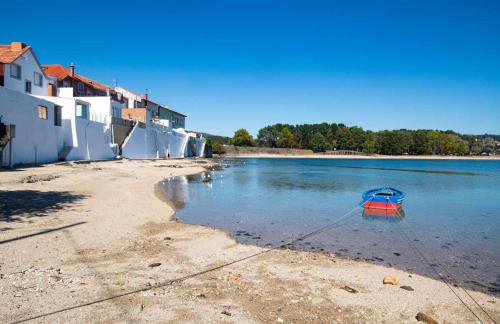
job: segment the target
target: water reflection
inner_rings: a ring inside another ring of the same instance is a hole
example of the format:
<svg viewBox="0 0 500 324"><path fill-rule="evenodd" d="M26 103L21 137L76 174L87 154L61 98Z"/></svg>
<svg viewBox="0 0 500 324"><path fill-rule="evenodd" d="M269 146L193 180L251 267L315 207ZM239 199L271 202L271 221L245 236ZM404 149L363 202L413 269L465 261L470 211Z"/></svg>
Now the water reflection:
<svg viewBox="0 0 500 324"><path fill-rule="evenodd" d="M281 190L306 190L311 191L332 192L341 191L345 190L345 186L329 179L318 180L313 182L308 180L300 179L296 179L289 177L280 177L273 179L267 179L267 184L274 189Z"/></svg>
<svg viewBox="0 0 500 324"><path fill-rule="evenodd" d="M193 188L187 184L192 183L203 183L207 187L211 188L215 172L201 172L203 173L192 175L187 175L172 177L166 179L160 183L160 189L167 199L170 205L177 211L184 209L186 207L186 203L190 198L189 188ZM222 179L222 175L219 175L219 178Z"/></svg>
<svg viewBox="0 0 500 324"><path fill-rule="evenodd" d="M478 176L500 176L499 174L491 173L466 172L462 171L453 171L439 170L417 169L413 169L393 168L379 167L357 166L350 166L338 165L334 167L340 168L353 169L379 170L390 171L408 172L425 173L439 174L448 175L455 175Z"/></svg>
<svg viewBox="0 0 500 324"><path fill-rule="evenodd" d="M398 222L402 221L405 217L405 213L403 208L395 209L390 209L368 208L364 208L362 213L363 219L368 220L379 220L391 222Z"/></svg>
<svg viewBox="0 0 500 324"><path fill-rule="evenodd" d="M187 176L179 176L166 179L160 183L160 189L167 199L170 206L176 211L180 210L185 208L185 204L188 194L188 188L187 184L189 180Z"/></svg>

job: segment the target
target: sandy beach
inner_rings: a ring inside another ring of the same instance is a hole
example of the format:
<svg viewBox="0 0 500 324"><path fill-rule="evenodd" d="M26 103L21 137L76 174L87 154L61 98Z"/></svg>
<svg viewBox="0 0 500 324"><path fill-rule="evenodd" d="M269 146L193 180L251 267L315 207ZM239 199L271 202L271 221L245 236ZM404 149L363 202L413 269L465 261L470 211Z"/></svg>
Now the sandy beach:
<svg viewBox="0 0 500 324"><path fill-rule="evenodd" d="M384 266L346 259L323 253L283 250L276 250L192 277L187 276L265 251L262 247L239 244L221 230L179 223L173 217L174 213L158 190L157 184L164 178L201 172L212 161L200 160L174 160L134 161L123 160L83 164L54 164L0 172L0 322L7 323L38 317L34 322L45 323L115 322L252 323L361 323L372 322L397 323L416 322L417 313L422 312L441 323L475 323L479 322L443 282ZM480 292L468 291L497 323L500 319L500 299ZM484 323L492 322L464 291L454 287L455 291ZM400 282L395 285L382 284L385 276L397 276ZM169 284L172 279L185 278Z"/></svg>

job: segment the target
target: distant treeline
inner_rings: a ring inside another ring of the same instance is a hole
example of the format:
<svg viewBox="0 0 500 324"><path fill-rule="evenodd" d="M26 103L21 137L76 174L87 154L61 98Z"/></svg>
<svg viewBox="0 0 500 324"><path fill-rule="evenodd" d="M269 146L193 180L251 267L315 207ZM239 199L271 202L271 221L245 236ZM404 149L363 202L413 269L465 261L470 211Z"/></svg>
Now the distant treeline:
<svg viewBox="0 0 500 324"><path fill-rule="evenodd" d="M324 123L320 124L303 124L299 125L279 124L267 126L259 130L256 141L247 137L247 131L242 142L242 130L237 130L231 144L238 145L257 145L267 147L280 147L310 149L316 152L332 150L350 150L374 154L399 155L403 154L420 155L466 155L495 154L499 148L495 143L500 139L500 135L463 135L450 130L446 131L430 130L409 130L405 129L395 130L387 130L375 132L363 129L357 126L349 127L343 124L334 124Z"/></svg>

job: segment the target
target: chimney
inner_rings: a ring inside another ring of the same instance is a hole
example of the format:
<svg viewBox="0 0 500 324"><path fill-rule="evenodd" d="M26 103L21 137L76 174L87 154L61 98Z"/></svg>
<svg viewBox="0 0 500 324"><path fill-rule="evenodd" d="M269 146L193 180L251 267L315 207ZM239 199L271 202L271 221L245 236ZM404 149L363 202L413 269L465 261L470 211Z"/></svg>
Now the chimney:
<svg viewBox="0 0 500 324"><path fill-rule="evenodd" d="M144 97L145 100L148 100L148 94L147 89L146 89Z"/></svg>
<svg viewBox="0 0 500 324"><path fill-rule="evenodd" d="M26 46L27 45L21 42L11 42L11 46L10 46L12 51L22 51Z"/></svg>
<svg viewBox="0 0 500 324"><path fill-rule="evenodd" d="M73 77L74 75L75 66L74 63L70 63L71 76Z"/></svg>

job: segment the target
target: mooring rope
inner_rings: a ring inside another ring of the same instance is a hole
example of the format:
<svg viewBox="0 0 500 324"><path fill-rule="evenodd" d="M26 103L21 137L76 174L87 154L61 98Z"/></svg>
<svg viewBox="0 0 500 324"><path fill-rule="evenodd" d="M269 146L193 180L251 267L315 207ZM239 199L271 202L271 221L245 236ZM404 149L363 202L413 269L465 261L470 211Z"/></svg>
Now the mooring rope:
<svg viewBox="0 0 500 324"><path fill-rule="evenodd" d="M13 323L21 323L34 320L79 308L93 305L114 299L157 288L169 286L177 282L182 282L189 279L233 265L247 260L270 252L276 250L284 248L312 236L333 228L343 220L354 215L354 212L361 208L362 204L357 206L338 218L334 222L319 228L306 234L279 245L227 263L207 269L181 277L168 280L158 284L136 289L131 291L84 303L68 307L38 315L12 322Z"/></svg>
<svg viewBox="0 0 500 324"><path fill-rule="evenodd" d="M402 228L401 224L398 222L396 225L401 235L407 240L409 244L415 251L421 262L428 266L433 272L437 274L441 281L446 284L451 291L470 312L482 323L484 323L481 319L472 309L452 287L446 280L439 271L437 271L413 242L406 232ZM490 315L464 287L460 287L474 302L487 316L493 323L497 323ZM443 268L447 275L449 277L456 282L459 282L444 268ZM395 209L396 213L397 213L399 218L403 218L398 209ZM407 226L410 231L417 237L416 233L408 226Z"/></svg>

